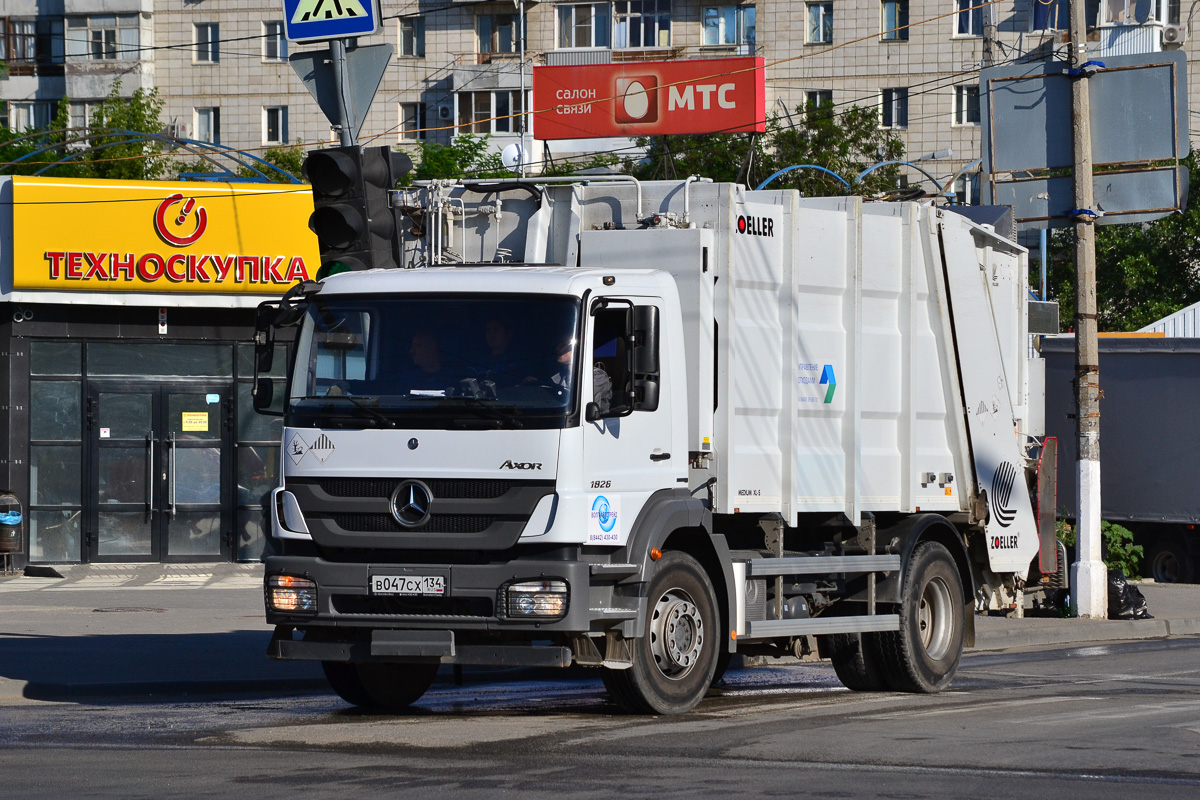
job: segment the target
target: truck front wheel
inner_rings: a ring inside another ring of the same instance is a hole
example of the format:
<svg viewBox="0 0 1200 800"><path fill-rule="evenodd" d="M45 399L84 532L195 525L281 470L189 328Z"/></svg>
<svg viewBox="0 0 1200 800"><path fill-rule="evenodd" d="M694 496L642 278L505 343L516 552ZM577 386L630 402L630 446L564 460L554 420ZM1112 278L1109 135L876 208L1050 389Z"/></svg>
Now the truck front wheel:
<svg viewBox="0 0 1200 800"><path fill-rule="evenodd" d="M393 711L408 707L425 693L435 678L439 665L435 663L394 664L390 663L361 663L326 661L321 663L326 677L334 691L345 701L356 706Z"/></svg>
<svg viewBox="0 0 1200 800"><path fill-rule="evenodd" d="M716 597L710 579L697 561L685 553L673 551L665 554L655 564L655 570L649 584L647 634L631 644L632 667L625 670L605 670L604 682L613 700L628 710L637 713L678 714L690 711L702 700L714 677L718 648L723 642L718 623Z"/></svg>
<svg viewBox="0 0 1200 800"><path fill-rule="evenodd" d="M893 690L920 693L934 693L947 688L953 680L961 658L964 636L964 603L960 576L953 558L944 546L935 542L926 542L917 546L910 557L902 587L899 631L879 633L878 643L887 682Z"/></svg>

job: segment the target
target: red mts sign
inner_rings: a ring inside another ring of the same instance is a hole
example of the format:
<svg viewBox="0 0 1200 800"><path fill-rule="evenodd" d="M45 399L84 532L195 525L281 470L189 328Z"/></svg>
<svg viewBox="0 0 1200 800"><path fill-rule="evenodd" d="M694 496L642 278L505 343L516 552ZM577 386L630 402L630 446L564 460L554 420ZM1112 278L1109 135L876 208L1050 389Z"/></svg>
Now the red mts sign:
<svg viewBox="0 0 1200 800"><path fill-rule="evenodd" d="M687 60L576 66L546 66L533 69L533 131L535 138L544 140L653 135L746 132L765 132L765 92L764 59L759 57Z"/></svg>

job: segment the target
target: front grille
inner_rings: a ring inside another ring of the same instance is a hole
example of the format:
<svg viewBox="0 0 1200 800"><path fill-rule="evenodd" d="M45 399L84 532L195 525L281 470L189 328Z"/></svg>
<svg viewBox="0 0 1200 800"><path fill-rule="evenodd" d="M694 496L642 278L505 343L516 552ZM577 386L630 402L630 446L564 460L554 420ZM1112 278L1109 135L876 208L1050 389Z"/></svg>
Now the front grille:
<svg viewBox="0 0 1200 800"><path fill-rule="evenodd" d="M334 515L332 519L341 529L349 532L438 533L481 533L493 524L495 517L488 515L457 515L451 514L431 516L428 522L421 526L410 528L402 526L390 514L362 514L349 513Z"/></svg>
<svg viewBox="0 0 1200 800"><path fill-rule="evenodd" d="M489 598L444 597L405 597L350 595L331 595L331 604L335 613L347 615L412 616L489 617L493 616L493 601Z"/></svg>
<svg viewBox="0 0 1200 800"><path fill-rule="evenodd" d="M441 499L493 499L501 497L513 487L513 481L490 479L421 479L429 487L434 497ZM367 498L373 497L389 498L403 479L391 478L382 479L372 478L323 478L316 481L323 491L334 497Z"/></svg>

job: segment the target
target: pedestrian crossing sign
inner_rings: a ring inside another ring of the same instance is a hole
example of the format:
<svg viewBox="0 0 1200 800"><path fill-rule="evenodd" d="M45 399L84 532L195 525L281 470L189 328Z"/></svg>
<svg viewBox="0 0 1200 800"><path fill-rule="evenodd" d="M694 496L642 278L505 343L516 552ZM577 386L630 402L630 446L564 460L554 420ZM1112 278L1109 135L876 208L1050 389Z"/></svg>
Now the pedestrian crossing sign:
<svg viewBox="0 0 1200 800"><path fill-rule="evenodd" d="M293 42L317 41L369 35L379 32L381 18L379 0L283 0L286 39Z"/></svg>

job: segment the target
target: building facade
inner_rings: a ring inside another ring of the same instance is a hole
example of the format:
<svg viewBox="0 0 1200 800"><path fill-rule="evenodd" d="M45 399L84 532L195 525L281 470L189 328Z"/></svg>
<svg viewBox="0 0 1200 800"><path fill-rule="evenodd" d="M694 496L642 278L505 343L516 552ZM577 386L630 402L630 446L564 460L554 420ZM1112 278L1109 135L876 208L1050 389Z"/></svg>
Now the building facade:
<svg viewBox="0 0 1200 800"><path fill-rule="evenodd" d="M1066 1L1050 0L814 0L810 2L690 0L608 0L604 2L544 2L512 0L382 0L382 32L361 43L390 42L396 49L361 133L365 142L413 145L421 140L448 141L460 132L489 135L497 150L519 141L522 84L528 98L532 66L543 65L759 55L766 59L767 114L789 124L808 100L830 100L839 108L868 105L879 108L880 123L903 139L908 158L939 162L927 169L943 180L979 157L978 71L982 65L1066 55ZM166 134L257 153L280 144L322 145L337 137L287 62L288 53L323 48L321 44L295 45L285 40L282 3L238 0L0 0L0 58L8 67L0 88L0 121L16 130L47 125L66 97L74 126L85 126L89 108L119 80L122 94L154 86L165 102ZM1188 34L1193 10L1175 0L1088 0L1089 54L1095 57L1182 47L1190 55L1196 45ZM535 118L527 128L527 160L599 152L636 153L628 140L537 141ZM966 184L959 200L973 201L977 194Z"/></svg>

